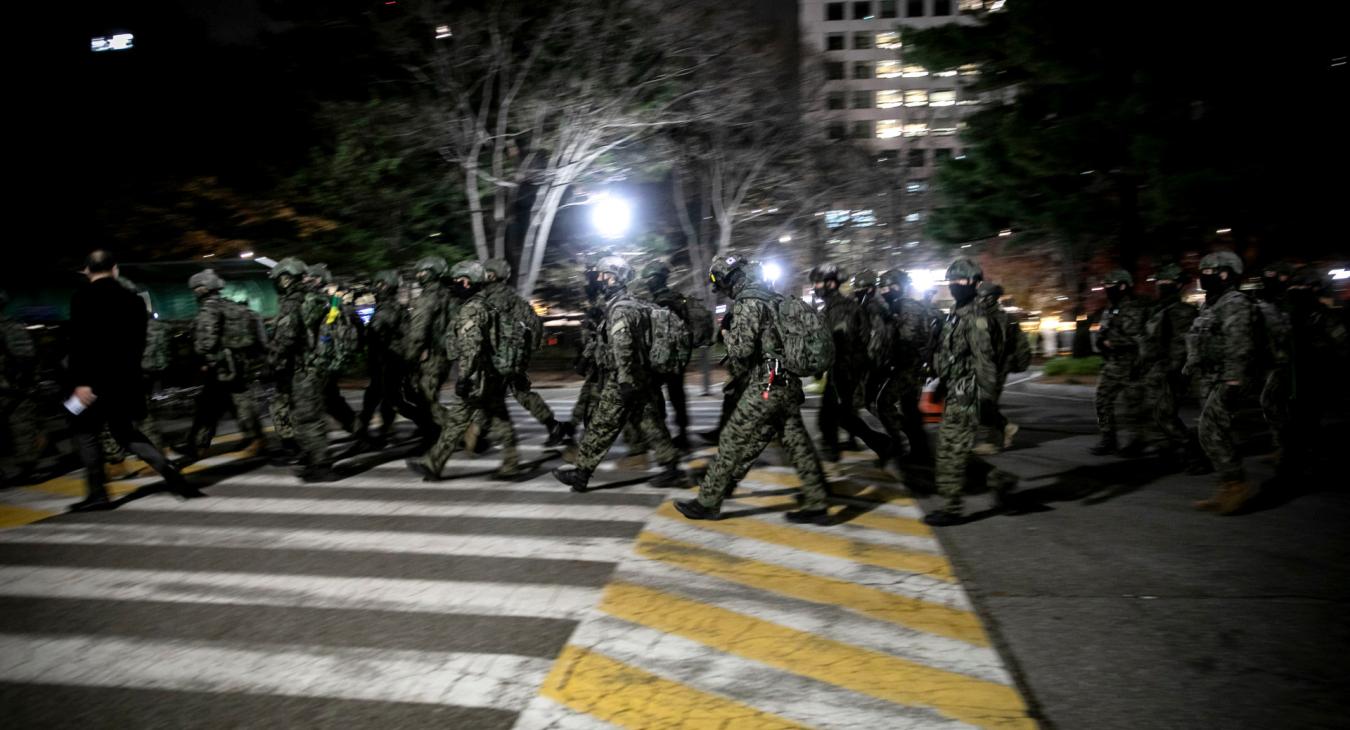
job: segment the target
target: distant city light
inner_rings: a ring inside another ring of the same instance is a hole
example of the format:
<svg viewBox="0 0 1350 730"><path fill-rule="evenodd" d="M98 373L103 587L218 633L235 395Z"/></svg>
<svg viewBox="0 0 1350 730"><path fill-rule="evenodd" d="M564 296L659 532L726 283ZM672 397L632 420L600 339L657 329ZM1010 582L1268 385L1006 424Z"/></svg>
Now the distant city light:
<svg viewBox="0 0 1350 730"><path fill-rule="evenodd" d="M436 30L435 39L443 39L452 37L452 33L449 25L437 25Z"/></svg>
<svg viewBox="0 0 1350 730"><path fill-rule="evenodd" d="M972 247L972 244L964 244L960 246L963 249L967 249Z"/></svg>
<svg viewBox="0 0 1350 730"><path fill-rule="evenodd" d="M134 35L130 33L121 33L108 36L98 36L91 38L91 52L97 52L117 51L133 49Z"/></svg>
<svg viewBox="0 0 1350 730"><path fill-rule="evenodd" d="M1341 280L1350 279L1350 269L1343 269L1333 269L1329 271L1329 274L1333 280Z"/></svg>
<svg viewBox="0 0 1350 730"><path fill-rule="evenodd" d="M1232 228L1222 228L1216 230L1216 234L1221 235L1232 234Z"/></svg>
<svg viewBox="0 0 1350 730"><path fill-rule="evenodd" d="M1013 231L1010 229L1004 229L999 232L998 236L1003 237L1007 237L1012 235Z"/></svg>
<svg viewBox="0 0 1350 730"><path fill-rule="evenodd" d="M240 258L249 259L254 257L254 253L252 251L240 252Z"/></svg>
<svg viewBox="0 0 1350 730"><path fill-rule="evenodd" d="M908 271L912 285L917 292L924 292L934 288L945 279L945 271L938 269L916 269Z"/></svg>
<svg viewBox="0 0 1350 730"><path fill-rule="evenodd" d="M788 243L792 241L792 236L789 234L784 234L779 237L778 242L781 243Z"/></svg>
<svg viewBox="0 0 1350 730"><path fill-rule="evenodd" d="M780 265L774 262L769 262L764 265L763 270L763 279L771 284L776 283L782 275L782 269Z"/></svg>
<svg viewBox="0 0 1350 730"><path fill-rule="evenodd" d="M602 237L610 239L616 239L625 235L631 226L632 218L631 206L627 200L607 194L602 194L593 198L591 219L593 224Z"/></svg>
<svg viewBox="0 0 1350 730"><path fill-rule="evenodd" d="M213 257L217 254L213 253L203 254L203 258L208 258Z"/></svg>

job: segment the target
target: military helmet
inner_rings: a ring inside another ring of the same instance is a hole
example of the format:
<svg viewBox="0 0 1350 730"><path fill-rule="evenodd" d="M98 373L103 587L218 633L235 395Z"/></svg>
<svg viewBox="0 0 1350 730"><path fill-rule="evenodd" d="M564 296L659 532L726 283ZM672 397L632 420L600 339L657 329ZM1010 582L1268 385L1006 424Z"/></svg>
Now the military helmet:
<svg viewBox="0 0 1350 730"><path fill-rule="evenodd" d="M889 270L881 274L877 279L877 287L889 287L902 289L910 285L911 280L908 274L905 270L896 268Z"/></svg>
<svg viewBox="0 0 1350 730"><path fill-rule="evenodd" d="M466 259L455 264L450 270L448 278L454 280L461 278L467 278L470 283L475 285L485 283L486 279L486 272L483 264L475 260L470 259Z"/></svg>
<svg viewBox="0 0 1350 730"><path fill-rule="evenodd" d="M1296 269L1290 278L1289 284L1293 286L1308 287L1316 289L1320 291L1325 290L1329 283L1328 278L1320 271L1316 268L1311 266L1303 266Z"/></svg>
<svg viewBox="0 0 1350 730"><path fill-rule="evenodd" d="M865 268L851 276L850 283L852 288L856 291L873 288L878 285L878 276L876 272L869 268Z"/></svg>
<svg viewBox="0 0 1350 730"><path fill-rule="evenodd" d="M609 255L603 257L596 262L595 270L600 274L608 273L614 275L620 283L627 283L632 280L634 273L631 267L626 260L618 256Z"/></svg>
<svg viewBox="0 0 1350 730"><path fill-rule="evenodd" d="M502 258L490 258L483 262L482 265L486 274L492 276L495 281L504 282L510 278L512 271L511 267L508 261Z"/></svg>
<svg viewBox="0 0 1350 730"><path fill-rule="evenodd" d="M316 263L309 266L306 271L306 276L318 279L323 284L332 284L332 275L326 263Z"/></svg>
<svg viewBox="0 0 1350 730"><path fill-rule="evenodd" d="M1123 283L1129 286L1133 286L1134 282L1131 274L1123 269L1116 269L1108 273L1104 279L1105 286L1112 286Z"/></svg>
<svg viewBox="0 0 1350 730"><path fill-rule="evenodd" d="M381 284L392 289L397 289L400 285L400 277L398 272L394 270L382 270L373 276L373 281L377 284Z"/></svg>
<svg viewBox="0 0 1350 730"><path fill-rule="evenodd" d="M1241 258L1233 252L1229 251L1216 251L1208 254L1202 258L1199 267L1201 269L1212 269L1227 268L1231 270L1236 274L1243 274L1243 263Z"/></svg>
<svg viewBox="0 0 1350 730"><path fill-rule="evenodd" d="M732 255L715 259L710 266L709 275L709 281L715 286L720 287L729 286L734 274L739 271L748 274L753 274L755 270L746 271L747 268L751 268L751 261L745 257Z"/></svg>
<svg viewBox="0 0 1350 730"><path fill-rule="evenodd" d="M1155 275L1155 280L1162 281L1162 280L1180 282L1184 280L1184 273L1178 265L1174 264L1167 264L1160 267Z"/></svg>
<svg viewBox="0 0 1350 730"><path fill-rule="evenodd" d="M298 278L306 275L307 267L303 261L295 257L287 257L281 261L270 270L269 276L274 279L284 275L290 275Z"/></svg>
<svg viewBox="0 0 1350 730"><path fill-rule="evenodd" d="M1295 267L1285 261L1277 261L1265 265L1261 270L1263 275L1267 272L1272 272L1277 276L1292 276L1295 271Z"/></svg>
<svg viewBox="0 0 1350 730"><path fill-rule="evenodd" d="M970 258L959 258L952 263L947 270L945 276L946 280L951 281L964 278L973 279L983 279L983 271L979 264Z"/></svg>
<svg viewBox="0 0 1350 730"><path fill-rule="evenodd" d="M190 289L204 288L210 291L219 291L224 288L225 282L213 270L209 268L196 273L191 276L188 283Z"/></svg>
<svg viewBox="0 0 1350 730"><path fill-rule="evenodd" d="M641 278L647 279L652 278L668 279L671 272L671 268L665 261L659 260L655 260L644 265L641 271Z"/></svg>
<svg viewBox="0 0 1350 730"><path fill-rule="evenodd" d="M834 262L823 262L811 269L809 276L812 283L832 280L838 283L842 275L839 268Z"/></svg>
<svg viewBox="0 0 1350 730"><path fill-rule="evenodd" d="M449 266L444 258L439 256L427 256L418 261L415 268L416 272L430 271L438 278L443 278L449 269Z"/></svg>

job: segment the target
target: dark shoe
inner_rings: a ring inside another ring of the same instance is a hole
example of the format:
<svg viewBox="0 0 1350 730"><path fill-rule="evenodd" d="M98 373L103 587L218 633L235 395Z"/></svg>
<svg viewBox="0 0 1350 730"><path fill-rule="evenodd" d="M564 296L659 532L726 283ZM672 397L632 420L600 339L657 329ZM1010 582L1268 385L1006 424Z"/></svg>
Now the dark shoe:
<svg viewBox="0 0 1350 730"><path fill-rule="evenodd" d="M838 451L860 451L862 448L854 437L850 437L849 439L839 444Z"/></svg>
<svg viewBox="0 0 1350 730"><path fill-rule="evenodd" d="M525 474L529 471L518 464L503 464L488 477L492 480L501 481L506 481L514 479Z"/></svg>
<svg viewBox="0 0 1350 730"><path fill-rule="evenodd" d="M423 482L433 482L440 481L440 475L435 473L420 459L411 458L404 461L408 469L421 477Z"/></svg>
<svg viewBox="0 0 1350 730"><path fill-rule="evenodd" d="M485 435L479 437L476 442L473 449L473 453L477 455L485 453L494 447L490 440Z"/></svg>
<svg viewBox="0 0 1350 730"><path fill-rule="evenodd" d="M925 524L936 527L940 527L960 525L964 522L964 515L958 510L948 508L929 513L924 516L922 520Z"/></svg>
<svg viewBox="0 0 1350 730"><path fill-rule="evenodd" d="M820 456L823 461L834 463L839 462L841 458L840 447L835 447L826 446L821 448Z"/></svg>
<svg viewBox="0 0 1350 730"><path fill-rule="evenodd" d="M681 500L674 502L674 506L682 515L691 520L718 520L720 516L720 509L709 508L705 507L695 499Z"/></svg>
<svg viewBox="0 0 1350 730"><path fill-rule="evenodd" d="M90 497L69 506L68 511L74 513L114 510L115 506L105 495L100 497Z"/></svg>
<svg viewBox="0 0 1350 730"><path fill-rule="evenodd" d="M666 468L663 472L652 478L649 482L651 486L658 488L664 488L681 489L687 487L689 484L687 476L684 471L673 465Z"/></svg>
<svg viewBox="0 0 1350 730"><path fill-rule="evenodd" d="M817 509L789 511L784 516L787 521L798 524L806 524L827 525L830 521L829 513L827 508L823 507Z"/></svg>
<svg viewBox="0 0 1350 730"><path fill-rule="evenodd" d="M552 447L560 445L568 438L568 427L570 424L554 420L547 425L549 435L544 444L545 447Z"/></svg>
<svg viewBox="0 0 1350 730"><path fill-rule="evenodd" d="M680 451L687 452L691 450L691 446L686 434L682 433L672 439L673 446Z"/></svg>
<svg viewBox="0 0 1350 730"><path fill-rule="evenodd" d="M339 481L342 477L339 473L334 470L331 465L320 465L316 466L308 466L300 470L297 475L301 480L307 483L315 483Z"/></svg>
<svg viewBox="0 0 1350 730"><path fill-rule="evenodd" d="M552 471L553 477L562 483L570 487L573 492L583 493L587 491L587 487L592 471L579 468L569 468L560 467Z"/></svg>
<svg viewBox="0 0 1350 730"><path fill-rule="evenodd" d="M173 490L173 494L178 498L182 500L187 500L205 498L210 495L193 486L186 485Z"/></svg>
<svg viewBox="0 0 1350 730"><path fill-rule="evenodd" d="M1115 434L1110 433L1103 434L1099 443L1088 450L1090 454L1099 456L1116 454L1119 449L1118 441Z"/></svg>
<svg viewBox="0 0 1350 730"><path fill-rule="evenodd" d="M1142 439L1134 438L1124 447L1119 450L1118 455L1124 458L1138 458L1144 455L1146 447L1145 443Z"/></svg>
<svg viewBox="0 0 1350 730"><path fill-rule="evenodd" d="M1186 468L1186 474L1191 475L1198 476L1210 474L1214 471L1212 466L1207 458L1199 457L1192 460Z"/></svg>
<svg viewBox="0 0 1350 730"><path fill-rule="evenodd" d="M702 440L711 445L717 445L720 438L720 429L715 429L700 433L698 435Z"/></svg>

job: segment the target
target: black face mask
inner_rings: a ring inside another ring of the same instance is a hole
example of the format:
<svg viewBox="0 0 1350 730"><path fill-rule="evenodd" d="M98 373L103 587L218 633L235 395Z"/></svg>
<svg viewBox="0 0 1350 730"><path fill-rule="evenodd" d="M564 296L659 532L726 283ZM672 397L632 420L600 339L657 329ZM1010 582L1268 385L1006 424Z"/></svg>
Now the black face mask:
<svg viewBox="0 0 1350 730"><path fill-rule="evenodd" d="M1216 272L1208 275L1202 273L1200 277L1201 287L1205 290L1207 297L1211 299L1220 295L1228 288L1228 281L1221 278L1220 274Z"/></svg>
<svg viewBox="0 0 1350 730"><path fill-rule="evenodd" d="M1180 295L1180 286L1175 283L1158 283L1157 288L1160 298L1165 299L1171 299Z"/></svg>
<svg viewBox="0 0 1350 730"><path fill-rule="evenodd" d="M1125 290L1118 285L1114 285L1106 289L1106 296L1112 305L1118 305L1123 298L1124 298Z"/></svg>
<svg viewBox="0 0 1350 730"><path fill-rule="evenodd" d="M466 299L472 296L478 287L471 285L462 285L456 284L452 290L455 296L460 299Z"/></svg>
<svg viewBox="0 0 1350 730"><path fill-rule="evenodd" d="M977 290L977 284L973 283L964 285L953 283L949 285L949 290L954 299L957 306L963 306L971 302L975 298Z"/></svg>
<svg viewBox="0 0 1350 730"><path fill-rule="evenodd" d="M902 298L902 292L892 289L883 293L882 296L888 304L892 304L896 301Z"/></svg>
<svg viewBox="0 0 1350 730"><path fill-rule="evenodd" d="M1284 292L1286 288L1286 284L1279 279L1278 276L1262 278L1262 286L1257 295L1263 300L1272 302L1278 300Z"/></svg>

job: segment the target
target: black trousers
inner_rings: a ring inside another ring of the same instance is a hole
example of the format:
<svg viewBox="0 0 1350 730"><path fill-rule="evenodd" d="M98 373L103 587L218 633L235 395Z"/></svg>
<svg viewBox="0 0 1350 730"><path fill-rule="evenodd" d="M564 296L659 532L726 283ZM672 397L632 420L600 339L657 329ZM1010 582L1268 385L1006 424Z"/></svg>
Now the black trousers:
<svg viewBox="0 0 1350 730"><path fill-rule="evenodd" d="M357 426L357 416L356 412L342 395L338 385L336 374L331 374L325 377L322 392L325 410L328 414L339 422L347 432L354 432Z"/></svg>
<svg viewBox="0 0 1350 730"><path fill-rule="evenodd" d="M684 375L682 372L669 375L659 381L665 389L672 408L674 412L675 421L680 435L685 435L688 427L687 397L684 388Z"/></svg>
<svg viewBox="0 0 1350 730"><path fill-rule="evenodd" d="M134 414L97 400L77 416L71 417L71 428L81 460L86 470L87 494L89 498L106 498L107 494L103 455L100 440L101 428L106 424L113 439L122 447L144 461L162 477L172 490L181 490L186 485L182 475L134 424Z"/></svg>
<svg viewBox="0 0 1350 730"><path fill-rule="evenodd" d="M883 434L874 430L860 418L855 407L854 395L859 382L843 367L830 370L826 389L823 394L818 423L825 448L837 451L839 427L843 428L853 436L862 439L869 448L880 454L889 451L889 439Z"/></svg>

